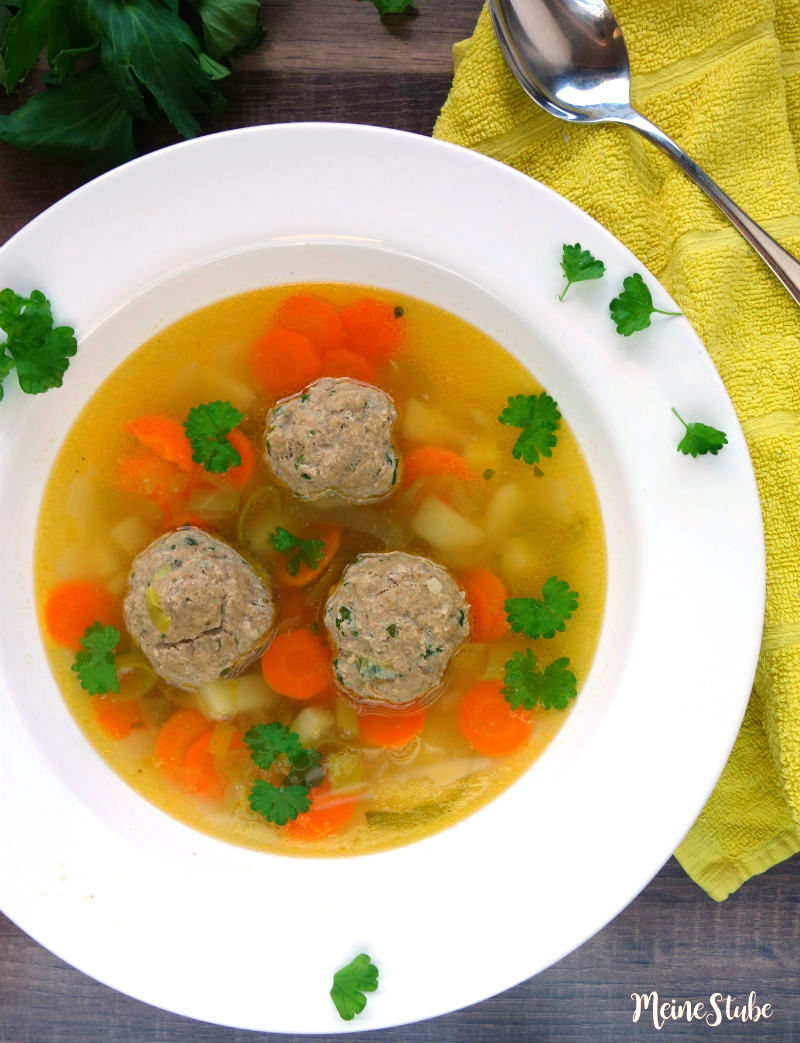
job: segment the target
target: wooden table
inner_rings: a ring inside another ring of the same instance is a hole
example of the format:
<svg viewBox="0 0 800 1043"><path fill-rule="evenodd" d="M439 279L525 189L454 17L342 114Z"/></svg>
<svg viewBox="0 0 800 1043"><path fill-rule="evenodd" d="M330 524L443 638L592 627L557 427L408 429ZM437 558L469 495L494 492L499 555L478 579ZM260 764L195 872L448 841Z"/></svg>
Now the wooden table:
<svg viewBox="0 0 800 1043"><path fill-rule="evenodd" d="M800 1040L800 859L790 860L750 883L724 904L714 904L671 861L628 909L580 949L534 979L478 1006L408 1028L371 1033L369 1038L390 1041L575 1041L579 1043L632 1040ZM419 15L380 20L371 4L345 0L266 0L263 11L270 38L258 51L242 58L226 89L230 104L226 117L205 122L208 130L274 122L322 120L376 124L429 134L451 80L451 43L470 34L482 0L419 0ZM105 988L54 958L0 915L0 1040L45 1043L167 1043L194 1040L215 1043L289 1038L230 1031L167 1014ZM81 182L78 172L0 146L0 242ZM656 989L663 999L706 1000L713 991L744 996L752 989L775 1010L771 1019L754 1024L724 1023L713 1030L702 1023L668 1022L656 1033L650 1014L634 1025L631 993ZM163 127L152 134L147 145L154 146L173 140ZM603 853L586 851L586 874ZM3 858L13 858L13 843L6 838ZM11 103L0 99L0 111L10 111Z"/></svg>

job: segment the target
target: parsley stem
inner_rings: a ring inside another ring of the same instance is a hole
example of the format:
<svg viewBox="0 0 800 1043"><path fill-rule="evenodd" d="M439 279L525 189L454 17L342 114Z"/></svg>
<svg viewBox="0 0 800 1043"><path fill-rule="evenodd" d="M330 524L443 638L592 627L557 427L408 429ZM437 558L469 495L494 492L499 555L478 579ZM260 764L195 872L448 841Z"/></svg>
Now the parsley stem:
<svg viewBox="0 0 800 1043"><path fill-rule="evenodd" d="M663 314L669 316L681 316L684 314L680 311L667 311L662 309L656 308L651 309L653 312Z"/></svg>
<svg viewBox="0 0 800 1043"><path fill-rule="evenodd" d="M672 407L672 411L688 431L688 426L687 422L683 419L674 407Z"/></svg>
<svg viewBox="0 0 800 1043"><path fill-rule="evenodd" d="M567 291L572 284L572 280L568 280L564 289L562 293L556 298L560 301L564 301L563 300Z"/></svg>

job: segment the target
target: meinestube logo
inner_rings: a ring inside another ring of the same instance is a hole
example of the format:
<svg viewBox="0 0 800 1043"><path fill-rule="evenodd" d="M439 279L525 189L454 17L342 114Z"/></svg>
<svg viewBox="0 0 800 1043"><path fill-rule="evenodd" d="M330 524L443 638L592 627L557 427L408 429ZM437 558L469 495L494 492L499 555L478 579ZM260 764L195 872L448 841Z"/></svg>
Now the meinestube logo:
<svg viewBox="0 0 800 1043"><path fill-rule="evenodd" d="M680 1000L673 998L662 1001L657 990L644 993L630 993L634 1006L632 1020L635 1024L648 1012L652 1017L654 1028L659 1031L667 1021L703 1021L710 1027L718 1026L724 1021L755 1022L772 1017L774 1012L770 1003L759 1004L756 991L751 991L745 1000L734 995L714 992L705 1001Z"/></svg>

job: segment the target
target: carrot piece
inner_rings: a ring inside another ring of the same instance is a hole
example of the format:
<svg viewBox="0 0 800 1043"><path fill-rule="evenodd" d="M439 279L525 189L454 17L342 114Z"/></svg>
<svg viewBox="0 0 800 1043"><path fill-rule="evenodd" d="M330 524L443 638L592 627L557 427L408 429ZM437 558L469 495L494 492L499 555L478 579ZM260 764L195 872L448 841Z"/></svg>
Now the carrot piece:
<svg viewBox="0 0 800 1043"><path fill-rule="evenodd" d="M483 569L467 571L460 579L460 583L470 607L471 639L476 642L488 642L498 640L506 634L508 629L505 607L507 592L501 580L495 574Z"/></svg>
<svg viewBox="0 0 800 1043"><path fill-rule="evenodd" d="M319 353L308 337L290 330L275 328L268 331L256 340L250 355L250 363L254 375L269 393L279 397L293 394L321 376L321 363Z"/></svg>
<svg viewBox="0 0 800 1043"><path fill-rule="evenodd" d="M301 628L276 635L261 659L262 673L267 684L280 694L296 700L307 700L318 694L331 682L331 657L329 647L309 629Z"/></svg>
<svg viewBox="0 0 800 1043"><path fill-rule="evenodd" d="M186 755L191 746L208 733L209 738L214 729L199 710L179 710L170 717L162 727L156 740L154 751L154 762L168 779L180 785L185 785Z"/></svg>
<svg viewBox="0 0 800 1043"><path fill-rule="evenodd" d="M284 828L287 835L296 840L311 840L320 838L347 824L355 810L357 802L353 796L343 791L333 791L327 776L321 785L309 791L311 805L308 811L300 813L295 820L287 822Z"/></svg>
<svg viewBox="0 0 800 1043"><path fill-rule="evenodd" d="M206 721L207 731L188 746L185 755L183 767L183 781L185 785L191 792L199 794L209 799L221 799L223 795L223 786L215 767L215 759L209 750L209 746L215 730L213 726L209 728Z"/></svg>
<svg viewBox="0 0 800 1043"><path fill-rule="evenodd" d="M345 377L368 384L374 385L378 382L374 366L365 357L347 349L342 349L329 350L322 358L322 376Z"/></svg>
<svg viewBox="0 0 800 1043"><path fill-rule="evenodd" d="M284 300L276 309L273 319L274 326L301 334L308 338L320 352L324 352L339 348L343 339L342 322L336 310L329 304L309 294L293 294Z"/></svg>
<svg viewBox="0 0 800 1043"><path fill-rule="evenodd" d="M145 723L140 703L136 700L117 700L100 695L92 698L92 709L98 725L105 734L110 738L118 741L126 738L133 729L144 727Z"/></svg>
<svg viewBox="0 0 800 1043"><path fill-rule="evenodd" d="M205 472L206 479L218 486L236 490L243 489L252 479L255 473L256 465L256 455L252 444L245 434L237 428L233 428L228 435L229 441L239 453L241 460L240 465L232 466L225 472L219 473Z"/></svg>
<svg viewBox="0 0 800 1043"><path fill-rule="evenodd" d="M138 417L125 424L125 429L161 459L177 465L182 471L192 472L196 469L192 459L192 448L183 426L173 419L159 415L147 415Z"/></svg>
<svg viewBox="0 0 800 1043"><path fill-rule="evenodd" d="M388 362L398 353L405 335L405 321L392 305L375 299L362 299L354 302L341 310L340 315L345 334L345 347L362 355L374 363L379 365Z"/></svg>
<svg viewBox="0 0 800 1043"><path fill-rule="evenodd" d="M150 454L123 459L115 468L115 483L122 489L151 500L166 512L170 512L185 499L187 492L186 477L176 466L158 457Z"/></svg>
<svg viewBox="0 0 800 1043"><path fill-rule="evenodd" d="M359 725L362 737L368 745L395 748L403 746L421 733L426 715L423 708L411 714L401 715L395 714L363 713L359 715Z"/></svg>
<svg viewBox="0 0 800 1043"><path fill-rule="evenodd" d="M301 587L305 586L318 577L339 550L341 539L341 529L334 526L320 526L318 531L311 534L308 538L317 538L323 541L322 559L317 567L313 569L302 560L295 576L290 573L288 567L288 562L291 558L291 554L282 560L277 569L277 574L280 581L288 586Z"/></svg>
<svg viewBox="0 0 800 1043"><path fill-rule="evenodd" d="M278 605L281 626L291 624L291 630L300 627L309 627L314 621L319 608L319 604L313 604L308 601L304 592L298 588L288 588L279 590L278 595L279 600Z"/></svg>
<svg viewBox="0 0 800 1043"><path fill-rule="evenodd" d="M118 616L114 597L107 588L97 583L86 581L66 581L56 585L48 592L43 609L45 627L50 637L60 645L77 651L81 649L80 639L84 636L86 628L96 622L111 626L117 622Z"/></svg>
<svg viewBox="0 0 800 1043"><path fill-rule="evenodd" d="M533 726L512 709L502 694L502 681L486 681L476 685L468 691L464 697L459 714L459 726L468 743L479 753L495 757L508 755L526 742Z"/></svg>
<svg viewBox="0 0 800 1043"><path fill-rule="evenodd" d="M406 488L423 476L434 475L441 475L454 478L461 481L474 481L475 477L471 468L463 456L451 450L435 446L427 446L412 450L404 457L403 464L402 484Z"/></svg>

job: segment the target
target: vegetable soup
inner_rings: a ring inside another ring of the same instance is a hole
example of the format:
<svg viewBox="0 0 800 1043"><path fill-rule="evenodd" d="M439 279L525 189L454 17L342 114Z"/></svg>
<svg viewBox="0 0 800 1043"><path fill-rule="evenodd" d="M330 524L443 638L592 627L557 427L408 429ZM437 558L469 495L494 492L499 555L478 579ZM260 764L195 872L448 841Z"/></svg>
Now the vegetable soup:
<svg viewBox="0 0 800 1043"><path fill-rule="evenodd" d="M45 492L37 535L36 592L46 649L64 698L86 736L115 771L143 796L178 819L226 841L288 855L352 855L414 841L456 822L501 792L536 760L560 728L590 667L600 629L605 597L605 546L600 509L586 462L557 405L518 361L485 334L428 302L352 284L270 287L211 304L160 332L125 361L90 399L65 440Z"/></svg>

